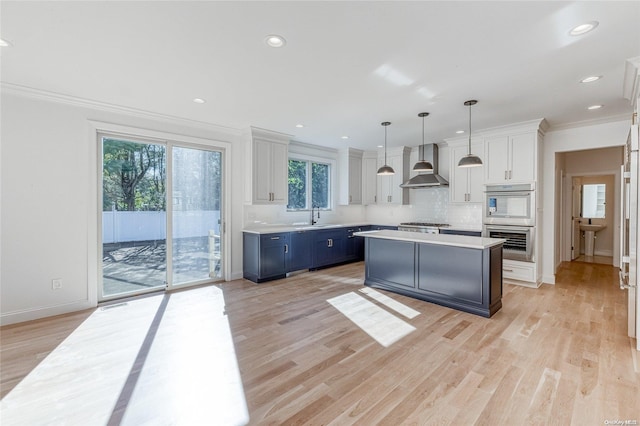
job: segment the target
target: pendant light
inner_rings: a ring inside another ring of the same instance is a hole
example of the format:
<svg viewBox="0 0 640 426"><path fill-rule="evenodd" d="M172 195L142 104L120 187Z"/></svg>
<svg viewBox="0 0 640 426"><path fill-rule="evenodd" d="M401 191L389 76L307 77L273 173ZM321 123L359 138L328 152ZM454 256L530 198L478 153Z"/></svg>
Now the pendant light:
<svg viewBox="0 0 640 426"><path fill-rule="evenodd" d="M396 174L392 167L390 167L387 163L387 127L392 123L390 122L382 122L381 125L384 126L385 130L385 141L384 148L385 158L384 165L378 169L377 174L378 175L392 175Z"/></svg>
<svg viewBox="0 0 640 426"><path fill-rule="evenodd" d="M413 171L418 172L426 172L433 171L433 165L429 162L424 159L425 134L424 129L424 118L430 114L427 112L422 112L417 115L422 118L422 152L421 159L413 166Z"/></svg>
<svg viewBox="0 0 640 426"><path fill-rule="evenodd" d="M461 167L475 167L482 166L482 160L478 156L471 154L471 106L477 104L477 100L469 100L463 103L465 106L469 106L469 131L468 154L460 159L458 166Z"/></svg>

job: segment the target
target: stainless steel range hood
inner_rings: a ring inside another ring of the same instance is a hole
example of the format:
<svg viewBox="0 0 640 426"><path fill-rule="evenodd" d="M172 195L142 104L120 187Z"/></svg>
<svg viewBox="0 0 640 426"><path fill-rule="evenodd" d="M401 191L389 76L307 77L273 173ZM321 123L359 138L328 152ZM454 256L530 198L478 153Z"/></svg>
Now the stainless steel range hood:
<svg viewBox="0 0 640 426"><path fill-rule="evenodd" d="M433 172L422 173L417 175L400 185L403 188L422 188L446 186L449 185L448 181L439 175L438 174L438 146L435 144L431 144L427 145L420 145L419 150L419 159L423 159L430 162L433 166Z"/></svg>

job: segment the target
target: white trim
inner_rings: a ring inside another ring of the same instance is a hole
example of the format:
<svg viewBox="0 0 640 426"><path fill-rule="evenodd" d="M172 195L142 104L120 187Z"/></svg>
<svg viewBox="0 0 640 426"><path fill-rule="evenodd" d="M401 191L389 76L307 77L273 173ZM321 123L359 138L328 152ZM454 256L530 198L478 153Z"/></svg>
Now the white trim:
<svg viewBox="0 0 640 426"><path fill-rule="evenodd" d="M574 122L555 125L551 127L547 130L548 132L557 131L596 125L608 123L629 120L630 122L630 114L621 114L613 116L605 117L600 118Z"/></svg>
<svg viewBox="0 0 640 426"><path fill-rule="evenodd" d="M54 316L87 309L95 308L98 305L87 300L78 300L62 304L15 311L7 313L3 313L0 317L0 325L2 326Z"/></svg>
<svg viewBox="0 0 640 426"><path fill-rule="evenodd" d="M208 139L161 131L92 120L87 120L89 128L88 132L89 136L88 140L93 141L88 151L90 156L89 162L91 168L90 173L97 179L89 184L89 195L96 203L90 203L89 222L87 247L88 283L88 303L92 306L97 306L99 297L98 292L101 270L100 263L100 255L101 227L98 213L101 208L101 195L99 189L101 180L100 159L98 153L98 143L100 135L104 134L122 136L134 141L163 144L168 147L173 146L204 149L214 149L222 153L223 166L222 175L223 194L221 217L221 225L225 223L225 227L232 227L231 212L230 164L232 160L231 155L231 143L212 139ZM221 240L223 256L223 280L228 281L231 276L231 245L230 232L226 231ZM200 285L204 282L215 282L221 280L202 280L192 285ZM170 288L188 288L190 284ZM169 150L167 150L167 160L169 161ZM171 272L167 264L167 273ZM111 298L102 298L102 302ZM168 185L167 194L171 193ZM168 232L172 230L169 225Z"/></svg>
<svg viewBox="0 0 640 426"><path fill-rule="evenodd" d="M80 107L89 108L100 111L120 113L135 117L165 121L170 121L176 124L188 126L194 128L205 129L209 131L216 131L237 137L242 135L244 130L211 123L164 114L118 105L51 92L6 82L0 82L0 88L6 93L24 96L30 98Z"/></svg>
<svg viewBox="0 0 640 426"><path fill-rule="evenodd" d="M547 276L543 276L542 279L542 283L545 284L549 284L554 285L556 284L555 279L555 275L551 275Z"/></svg>

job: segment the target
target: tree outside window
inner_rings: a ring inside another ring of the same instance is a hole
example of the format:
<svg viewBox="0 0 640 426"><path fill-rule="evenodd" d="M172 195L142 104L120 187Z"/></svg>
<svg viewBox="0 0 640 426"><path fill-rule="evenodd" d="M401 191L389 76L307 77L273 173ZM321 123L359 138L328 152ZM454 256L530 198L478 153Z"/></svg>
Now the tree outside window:
<svg viewBox="0 0 640 426"><path fill-rule="evenodd" d="M288 187L288 203L287 208L291 210L307 210L316 207L326 209L330 209L330 165L326 164L303 160L289 159Z"/></svg>

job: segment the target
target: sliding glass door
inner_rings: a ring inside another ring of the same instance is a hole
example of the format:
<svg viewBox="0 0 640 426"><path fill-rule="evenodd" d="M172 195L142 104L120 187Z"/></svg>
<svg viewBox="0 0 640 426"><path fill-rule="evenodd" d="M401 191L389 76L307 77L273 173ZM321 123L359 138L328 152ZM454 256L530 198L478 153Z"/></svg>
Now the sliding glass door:
<svg viewBox="0 0 640 426"><path fill-rule="evenodd" d="M174 147L172 157L172 199L172 284L176 286L192 282L222 277L221 272L222 247L221 242L221 183L222 157L221 152L190 148Z"/></svg>
<svg viewBox="0 0 640 426"><path fill-rule="evenodd" d="M212 149L177 145L169 141L156 143L131 138L113 137L103 134L100 138L102 151L101 198L102 257L99 299L106 300L179 286L191 285L222 278L222 188L223 153Z"/></svg>

